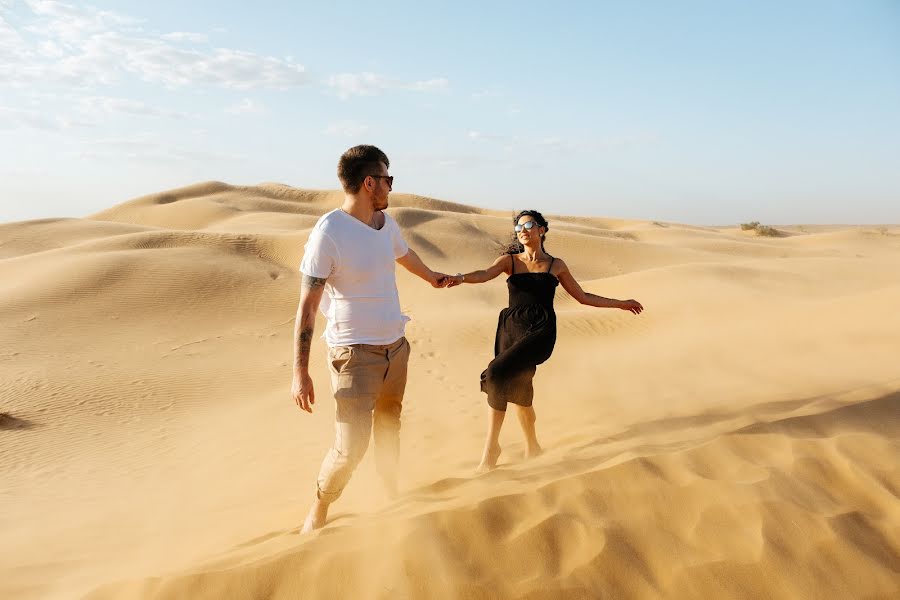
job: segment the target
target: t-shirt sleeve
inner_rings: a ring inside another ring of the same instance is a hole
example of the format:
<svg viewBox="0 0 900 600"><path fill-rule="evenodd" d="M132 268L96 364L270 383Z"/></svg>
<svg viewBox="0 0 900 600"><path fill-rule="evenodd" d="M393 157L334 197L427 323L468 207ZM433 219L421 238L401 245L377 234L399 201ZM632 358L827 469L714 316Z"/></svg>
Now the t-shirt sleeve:
<svg viewBox="0 0 900 600"><path fill-rule="evenodd" d="M337 250L331 238L316 228L311 233L305 246L305 251L299 269L303 274L312 277L326 279L333 273L337 260Z"/></svg>
<svg viewBox="0 0 900 600"><path fill-rule="evenodd" d="M394 256L395 260L401 258L409 253L409 248L403 236L399 226L394 219L389 220Z"/></svg>

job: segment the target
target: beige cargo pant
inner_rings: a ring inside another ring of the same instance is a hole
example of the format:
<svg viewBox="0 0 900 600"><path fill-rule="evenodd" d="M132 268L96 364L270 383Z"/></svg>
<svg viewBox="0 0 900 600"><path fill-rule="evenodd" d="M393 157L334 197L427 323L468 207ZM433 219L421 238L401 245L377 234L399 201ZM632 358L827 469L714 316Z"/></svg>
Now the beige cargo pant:
<svg viewBox="0 0 900 600"><path fill-rule="evenodd" d="M318 497L329 504L338 498L367 450L374 427L376 469L389 493L396 493L401 408L407 377L407 367L411 347L404 336L389 345L358 345L329 347L328 357L332 389L336 403L335 441L322 463L317 481Z"/></svg>

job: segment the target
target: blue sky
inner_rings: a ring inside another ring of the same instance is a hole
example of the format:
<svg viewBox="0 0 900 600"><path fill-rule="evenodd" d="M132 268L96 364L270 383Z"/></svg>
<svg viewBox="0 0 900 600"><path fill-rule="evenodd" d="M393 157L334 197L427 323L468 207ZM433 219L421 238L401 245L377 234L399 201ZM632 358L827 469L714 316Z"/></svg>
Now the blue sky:
<svg viewBox="0 0 900 600"><path fill-rule="evenodd" d="M0 0L0 221L59 216L83 216L132 197L210 179L245 185L274 181L307 188L336 188L335 165L342 150L358 143L375 143L391 156L395 189L489 208L717 224L756 220L768 223L900 223L900 1L786 2L436 2L325 3L321 2L69 2Z"/></svg>

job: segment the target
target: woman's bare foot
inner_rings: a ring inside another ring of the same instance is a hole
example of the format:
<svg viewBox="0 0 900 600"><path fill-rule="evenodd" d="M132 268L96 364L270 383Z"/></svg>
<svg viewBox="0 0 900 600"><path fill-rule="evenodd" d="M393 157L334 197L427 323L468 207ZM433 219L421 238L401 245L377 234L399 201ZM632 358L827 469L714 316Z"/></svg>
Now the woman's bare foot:
<svg viewBox="0 0 900 600"><path fill-rule="evenodd" d="M528 447L525 454L525 458L528 459L536 457L542 454L543 450L541 446L537 444Z"/></svg>
<svg viewBox="0 0 900 600"><path fill-rule="evenodd" d="M316 499L310 509L300 533L303 534L319 529L324 526L326 522L329 505L323 502L319 499Z"/></svg>
<svg viewBox="0 0 900 600"><path fill-rule="evenodd" d="M484 473L496 468L497 462L502 451L500 445L486 447L480 463L476 469L476 473Z"/></svg>

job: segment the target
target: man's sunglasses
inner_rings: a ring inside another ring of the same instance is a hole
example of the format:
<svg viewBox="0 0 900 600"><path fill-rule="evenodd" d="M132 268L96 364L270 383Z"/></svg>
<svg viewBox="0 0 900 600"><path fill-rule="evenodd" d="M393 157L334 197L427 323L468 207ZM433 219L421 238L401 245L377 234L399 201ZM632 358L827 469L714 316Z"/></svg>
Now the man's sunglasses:
<svg viewBox="0 0 900 600"><path fill-rule="evenodd" d="M391 189L392 187L394 178L393 176L371 175L372 178L379 179L386 179L388 184Z"/></svg>
<svg viewBox="0 0 900 600"><path fill-rule="evenodd" d="M522 224L517 224L514 226L514 230L517 234L523 230L530 230L538 224L534 220L528 221Z"/></svg>

